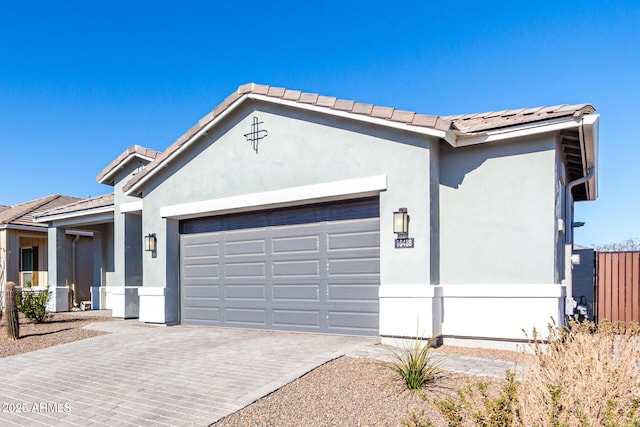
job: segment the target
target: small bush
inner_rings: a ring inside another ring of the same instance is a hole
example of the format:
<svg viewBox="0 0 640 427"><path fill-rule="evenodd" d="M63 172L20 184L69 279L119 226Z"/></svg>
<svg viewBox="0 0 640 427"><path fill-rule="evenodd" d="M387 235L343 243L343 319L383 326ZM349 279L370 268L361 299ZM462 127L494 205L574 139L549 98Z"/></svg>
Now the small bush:
<svg viewBox="0 0 640 427"><path fill-rule="evenodd" d="M44 322L50 315L47 310L47 305L50 298L50 292L47 286L46 291L42 291L24 290L16 294L16 298L18 309L21 312L30 320L38 324Z"/></svg>
<svg viewBox="0 0 640 427"><path fill-rule="evenodd" d="M408 344L401 348L388 348L393 361L383 361L378 363L398 374L409 390L417 390L430 383L434 382L438 377L441 371L439 367L440 363L440 359L435 357L430 350L436 338L432 338L425 342L421 338L417 337L412 344Z"/></svg>
<svg viewBox="0 0 640 427"><path fill-rule="evenodd" d="M406 427L435 427L435 424L430 420L425 417L425 412L423 409L419 415L414 411L410 412L408 419L402 419L402 425Z"/></svg>
<svg viewBox="0 0 640 427"><path fill-rule="evenodd" d="M518 401L518 390L519 384L516 380L514 372L508 371L506 378L497 397L490 396L489 389L490 383L485 381L478 381L474 384L468 383L464 389L457 391L457 395L433 402L451 427L459 427L471 425L498 427L509 427L517 425L517 420L519 416Z"/></svg>

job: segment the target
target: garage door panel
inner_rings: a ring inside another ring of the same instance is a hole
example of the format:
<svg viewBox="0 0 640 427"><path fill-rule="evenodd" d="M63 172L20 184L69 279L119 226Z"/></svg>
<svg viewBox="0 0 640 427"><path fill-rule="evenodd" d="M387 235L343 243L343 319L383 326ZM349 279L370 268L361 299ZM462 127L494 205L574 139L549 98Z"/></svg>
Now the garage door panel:
<svg viewBox="0 0 640 427"><path fill-rule="evenodd" d="M193 284L184 288L183 292L183 296L190 299L193 298L219 298L219 286L213 283L209 282L208 284Z"/></svg>
<svg viewBox="0 0 640 427"><path fill-rule="evenodd" d="M284 254L304 252L318 252L320 247L320 235L303 235L305 236L275 237L272 240L273 243L272 254Z"/></svg>
<svg viewBox="0 0 640 427"><path fill-rule="evenodd" d="M373 275L379 274L379 258L371 259L362 259L347 258L343 259L329 259L329 275L364 275L368 274Z"/></svg>
<svg viewBox="0 0 640 427"><path fill-rule="evenodd" d="M355 301L370 300L378 303L378 298L379 286L375 284L357 284L350 283L346 284L330 284L328 287L328 301Z"/></svg>
<svg viewBox="0 0 640 427"><path fill-rule="evenodd" d="M307 310L293 309L289 310L275 309L272 312L273 319L272 324L273 326L294 327L307 327L311 330L317 330L320 326L320 321L321 313L317 310Z"/></svg>
<svg viewBox="0 0 640 427"><path fill-rule="evenodd" d="M264 325L266 320L265 310L260 308L226 308L224 313L225 317L224 322L230 324L235 324L239 326L244 325Z"/></svg>
<svg viewBox="0 0 640 427"><path fill-rule="evenodd" d="M257 299L261 301L265 300L265 284L246 285L248 284L240 285L235 285L227 284L224 289L225 289L224 294L225 300L237 299L246 300L253 299Z"/></svg>
<svg viewBox="0 0 640 427"><path fill-rule="evenodd" d="M225 276L230 278L237 277L264 277L266 273L266 266L264 262L257 263L255 262L244 262L242 263L228 263L225 265L224 272Z"/></svg>
<svg viewBox="0 0 640 427"><path fill-rule="evenodd" d="M196 324L200 324L209 325L218 324L220 320L220 309L213 307L189 307L182 310L186 310L190 323Z"/></svg>
<svg viewBox="0 0 640 427"><path fill-rule="evenodd" d="M306 283L304 284L273 284L272 289L272 301L276 304L280 302L298 301L299 302L304 301L315 302L319 302L320 284L318 283Z"/></svg>
<svg viewBox="0 0 640 427"><path fill-rule="evenodd" d="M373 330L377 329L378 319L378 315L370 312L350 312L330 311L328 317L328 330L335 333L346 333L363 334L368 335Z"/></svg>
<svg viewBox="0 0 640 427"><path fill-rule="evenodd" d="M360 200L239 215L236 219L227 216L181 221L181 315L183 323L300 331L376 335L378 330L379 237L378 198ZM242 229L229 229L238 226Z"/></svg>
<svg viewBox="0 0 640 427"><path fill-rule="evenodd" d="M378 232L367 232L365 233L343 233L329 234L328 245L328 250L342 250L346 249L351 250L360 250L368 248L378 250L380 237Z"/></svg>
<svg viewBox="0 0 640 427"><path fill-rule="evenodd" d="M217 298L204 298L190 297L189 305L185 307L187 310L200 309L209 309L213 307L217 310L219 310L220 306L219 302Z"/></svg>
<svg viewBox="0 0 640 427"><path fill-rule="evenodd" d="M266 244L263 238L262 240L258 240L227 242L225 244L225 256L242 255L256 255L265 256L265 248Z"/></svg>
<svg viewBox="0 0 640 427"><path fill-rule="evenodd" d="M205 257L203 258L212 257L218 257L219 255L220 246L218 242L214 243L198 244L197 241L185 248L185 252L181 255L187 259Z"/></svg>
<svg viewBox="0 0 640 427"><path fill-rule="evenodd" d="M194 278L205 277L215 279L219 277L219 265L187 265L184 267L185 271L185 275L190 278Z"/></svg>
<svg viewBox="0 0 640 427"><path fill-rule="evenodd" d="M320 260L301 260L299 261L277 261L273 262L273 268L272 273L274 278L290 276L295 276L318 277L320 274Z"/></svg>

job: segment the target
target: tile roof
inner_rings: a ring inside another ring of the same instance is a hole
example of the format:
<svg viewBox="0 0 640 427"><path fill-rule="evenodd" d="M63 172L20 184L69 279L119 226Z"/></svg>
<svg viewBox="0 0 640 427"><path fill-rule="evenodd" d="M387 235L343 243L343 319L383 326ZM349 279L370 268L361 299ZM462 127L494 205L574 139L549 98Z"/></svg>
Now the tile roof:
<svg viewBox="0 0 640 427"><path fill-rule="evenodd" d="M82 199L79 199L75 202L55 207L54 208L39 212L37 216L40 217L85 211L105 207L114 206L114 193Z"/></svg>
<svg viewBox="0 0 640 427"><path fill-rule="evenodd" d="M124 191L128 191L155 169L161 165L201 130L242 98L251 95L257 95L310 105L323 109L344 112L422 128L429 128L440 131L453 131L457 133L471 133L545 120L552 118L593 113L595 109L589 104L571 105L562 105L554 107L543 107L476 114L445 116L426 115L392 108L363 103L294 90L251 83L241 86L179 138L158 156L124 186Z"/></svg>
<svg viewBox="0 0 640 427"><path fill-rule="evenodd" d="M467 133L472 133L479 132L552 119L557 118L571 116L580 116L586 114L594 114L595 108L589 104L585 104L571 105L564 104L548 107L525 108L514 110L505 110L497 112L491 112L471 114L444 116L442 119L451 121L458 130Z"/></svg>
<svg viewBox="0 0 640 427"><path fill-rule="evenodd" d="M114 171L133 155L137 155L142 156L148 158L152 160L158 157L161 153L152 149L139 146L140 145L135 145L130 147L122 153L103 170L97 177L97 182L102 182L108 175ZM112 184L113 180L104 183Z"/></svg>
<svg viewBox="0 0 640 427"><path fill-rule="evenodd" d="M0 224L26 225L46 227L46 224L33 224L33 218L40 212L80 200L79 198L69 196L65 196L56 194L27 202L13 206L1 212L0 213Z"/></svg>
<svg viewBox="0 0 640 427"><path fill-rule="evenodd" d="M10 208L10 206L2 205L0 205L0 212L2 212Z"/></svg>

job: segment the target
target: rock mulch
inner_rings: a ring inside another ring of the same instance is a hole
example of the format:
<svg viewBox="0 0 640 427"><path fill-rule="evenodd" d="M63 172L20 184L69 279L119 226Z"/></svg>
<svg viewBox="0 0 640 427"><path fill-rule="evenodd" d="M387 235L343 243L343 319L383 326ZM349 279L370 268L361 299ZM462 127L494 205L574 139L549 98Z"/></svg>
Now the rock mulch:
<svg viewBox="0 0 640 427"><path fill-rule="evenodd" d="M80 340L104 334L106 332L95 331L83 329L83 326L95 322L109 320L114 320L108 317L92 317L88 316L84 313L74 315L73 313L55 314L45 322L40 324L35 324L28 320L20 312L19 316L20 328L20 339L15 341L8 340L6 330L6 319L3 317L0 321L0 358L28 352L57 345Z"/></svg>
<svg viewBox="0 0 640 427"><path fill-rule="evenodd" d="M426 425L427 420L431 421L433 426L448 426L432 403L433 399L441 399L466 386L468 381L474 382L480 378L470 375L443 371L441 377L433 385L419 392L408 391L402 382L397 381L391 372L378 364L374 360L348 357L341 357L315 369L302 377L235 413L212 425L218 427L248 426L253 427L288 426L379 426ZM483 377L482 380L497 383L497 379ZM419 424L412 421L420 421L426 424Z"/></svg>

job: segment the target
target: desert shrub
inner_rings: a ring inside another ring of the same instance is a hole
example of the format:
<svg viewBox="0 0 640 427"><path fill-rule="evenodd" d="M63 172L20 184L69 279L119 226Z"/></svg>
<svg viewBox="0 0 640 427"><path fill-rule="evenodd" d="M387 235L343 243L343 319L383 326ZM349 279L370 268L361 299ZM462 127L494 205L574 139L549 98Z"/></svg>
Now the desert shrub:
<svg viewBox="0 0 640 427"><path fill-rule="evenodd" d="M459 427L471 425L498 427L507 427L517 425L517 420L519 413L518 406L518 390L519 384L516 380L514 373L509 371L497 396L492 396L489 392L490 382L486 381L468 382L466 387L457 391L457 395L433 402L451 427Z"/></svg>
<svg viewBox="0 0 640 427"><path fill-rule="evenodd" d="M558 328L554 325L549 325L549 337L543 341L535 332L525 351L533 354L534 361L523 365L522 380L518 383L514 374L509 372L497 396L488 392L488 383L480 381L458 391L456 395L433 402L451 427L473 426L504 427L510 426L571 427L602 426L607 427L640 427L640 326L635 323L626 324L603 321L597 325L592 322L577 323L572 321L568 328Z"/></svg>
<svg viewBox="0 0 640 427"><path fill-rule="evenodd" d="M27 318L35 323L43 323L50 315L47 310L47 305L50 298L50 292L47 286L46 291L23 290L16 295L18 310L24 314Z"/></svg>
<svg viewBox="0 0 640 427"><path fill-rule="evenodd" d="M379 364L398 374L409 390L417 390L430 383L433 383L438 377L441 371L439 367L441 359L433 354L431 350L435 340L435 337L426 341L418 337L410 343L398 348L389 347L388 350L392 360L379 362Z"/></svg>
<svg viewBox="0 0 640 427"><path fill-rule="evenodd" d="M410 412L407 418L402 420L402 425L406 427L435 427L435 424L430 420L426 418L424 409L419 414L414 411Z"/></svg>
<svg viewBox="0 0 640 427"><path fill-rule="evenodd" d="M542 342L535 334L529 345L529 349L535 356L535 364L525 367L520 400L523 425L578 426L640 426L640 414L638 410L640 394L640 326L636 323L613 323L605 320L598 323L588 322L579 323L571 321L568 328L560 328L550 325L547 343Z"/></svg>

